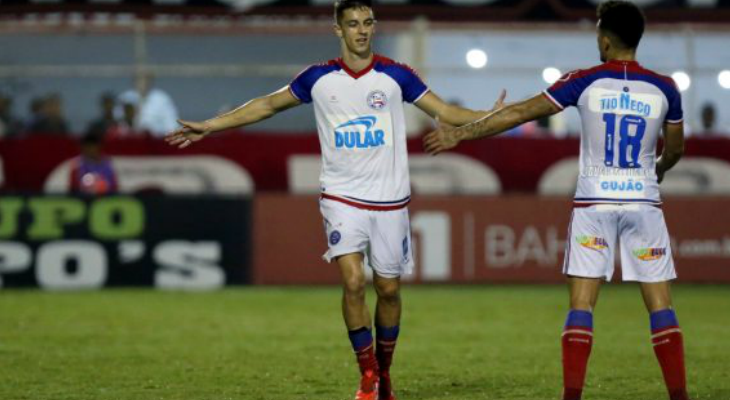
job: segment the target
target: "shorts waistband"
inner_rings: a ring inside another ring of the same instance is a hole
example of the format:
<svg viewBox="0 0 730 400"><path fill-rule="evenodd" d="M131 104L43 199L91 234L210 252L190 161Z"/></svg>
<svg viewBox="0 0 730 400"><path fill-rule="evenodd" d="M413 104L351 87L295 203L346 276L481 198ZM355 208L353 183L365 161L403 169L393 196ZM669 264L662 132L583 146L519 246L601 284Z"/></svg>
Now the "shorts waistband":
<svg viewBox="0 0 730 400"><path fill-rule="evenodd" d="M392 211L406 208L410 201L410 196L403 199L391 202L371 202L364 200L343 196L338 196L321 192L320 198L339 202L356 208L373 211Z"/></svg>

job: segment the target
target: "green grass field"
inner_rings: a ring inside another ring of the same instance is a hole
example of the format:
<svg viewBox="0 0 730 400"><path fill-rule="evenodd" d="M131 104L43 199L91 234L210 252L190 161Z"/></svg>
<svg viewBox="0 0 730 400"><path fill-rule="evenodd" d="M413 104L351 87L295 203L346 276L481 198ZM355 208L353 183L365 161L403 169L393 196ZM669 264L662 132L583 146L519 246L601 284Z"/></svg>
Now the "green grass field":
<svg viewBox="0 0 730 400"><path fill-rule="evenodd" d="M186 399L345 400L353 397L358 375L341 320L338 288L243 288L211 293L169 293L146 290L117 290L83 293L46 293L35 291L0 291L0 400L62 400L66 399L121 400ZM561 382L559 337L566 310L566 292L562 286L430 286L404 288L405 315L392 375L401 400L538 399L559 399ZM595 318L595 339L584 400L650 400L666 398L660 372L649 341L648 320L635 285L605 286ZM676 286L674 291L676 307L685 334L689 387L695 399L730 400L730 286Z"/></svg>

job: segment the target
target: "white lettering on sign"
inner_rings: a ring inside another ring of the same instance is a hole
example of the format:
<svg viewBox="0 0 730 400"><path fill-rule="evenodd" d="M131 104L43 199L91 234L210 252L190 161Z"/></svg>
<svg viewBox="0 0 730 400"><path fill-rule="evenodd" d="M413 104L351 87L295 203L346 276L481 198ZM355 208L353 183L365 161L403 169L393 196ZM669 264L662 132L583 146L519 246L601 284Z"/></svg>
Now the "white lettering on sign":
<svg viewBox="0 0 730 400"><path fill-rule="evenodd" d="M485 235L485 261L488 267L497 268L519 267L528 262L534 262L541 266L552 267L557 264L559 256L564 248L564 241L558 239L558 230L554 227L547 228L543 233L535 226L528 226L522 232L517 232L513 227L505 225L491 225L486 228Z"/></svg>
<svg viewBox="0 0 730 400"><path fill-rule="evenodd" d="M87 241L70 241L49 242L40 247L38 254L37 266L35 270L37 280L40 286L47 289L60 290L97 289L103 287L106 281L108 269L106 252L100 244Z"/></svg>
<svg viewBox="0 0 730 400"><path fill-rule="evenodd" d="M451 275L451 225L450 216L444 212L434 212L424 211L415 214L412 221L412 227L415 235L419 238L418 246L414 246L414 250L418 251L418 260L421 268L420 273L420 277L425 281L442 281L450 279Z"/></svg>
<svg viewBox="0 0 730 400"><path fill-rule="evenodd" d="M167 241L162 243L155 248L154 255L154 260L160 267L155 274L155 287L166 289L190 289L205 290L221 288L225 283L226 276L224 271L219 265L221 258L221 244L214 242Z"/></svg>

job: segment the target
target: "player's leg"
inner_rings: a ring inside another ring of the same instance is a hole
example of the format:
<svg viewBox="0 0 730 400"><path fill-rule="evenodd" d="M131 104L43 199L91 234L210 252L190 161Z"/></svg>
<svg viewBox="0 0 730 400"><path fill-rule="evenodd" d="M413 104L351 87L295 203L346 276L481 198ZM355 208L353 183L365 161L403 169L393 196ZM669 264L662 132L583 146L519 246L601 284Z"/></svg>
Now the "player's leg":
<svg viewBox="0 0 730 400"><path fill-rule="evenodd" d="M343 283L342 312L348 330L352 331L364 328L370 329L371 325L371 317L366 302L365 293L367 280L364 271L362 253L353 253L345 255L337 256L336 261L340 269Z"/></svg>
<svg viewBox="0 0 730 400"><path fill-rule="evenodd" d="M345 255L338 256L336 260L341 272L343 284L342 311L351 343L357 359L361 374L361 380L360 387L356 395L356 399L376 399L379 379L378 362L375 352L371 327L371 317L365 300L366 278L363 266L363 253L354 253Z"/></svg>
<svg viewBox="0 0 730 400"><path fill-rule="evenodd" d="M389 400L394 399L391 382L390 374L390 370L400 329L400 318L402 309L400 291L400 277L394 277L390 278L381 276L376 273L374 276L374 284L378 298L377 297L376 315L375 319L376 327L376 338L377 342L376 353L378 361L381 380L380 383L380 400Z"/></svg>
<svg viewBox="0 0 730 400"><path fill-rule="evenodd" d="M649 206L638 206L633 210L625 212L621 221L622 262L625 280L640 281L643 299L649 313L653 347L661 368L670 399L675 400L687 400L683 338L671 300L670 281L677 278L671 254L670 241L661 209Z"/></svg>
<svg viewBox="0 0 730 400"><path fill-rule="evenodd" d="M377 385L379 377L371 329L372 321L365 300L366 277L364 272L363 259L368 243L368 231L369 217L367 212L336 202L323 199L320 203L320 210L324 218L326 234L328 239L328 250L324 255L324 259L329 262L336 262L341 274L343 286L342 303L342 311L351 344L355 353L361 374L360 387L356 396L357 399L375 399L377 395Z"/></svg>
<svg viewBox="0 0 730 400"><path fill-rule="evenodd" d="M378 298L376 313L377 353L380 370L380 400L394 400L390 371L400 329L401 302L400 289L400 276L405 273L410 273L413 266L410 226L407 209L374 213L371 235L370 263L374 270L374 281Z"/></svg>
<svg viewBox="0 0 730 400"><path fill-rule="evenodd" d="M567 316L561 339L563 372L563 400L577 400L581 398L586 376L587 366L593 343L593 311L597 302L600 286L603 279L610 280L613 272L614 252L616 241L616 229L615 212L610 208L594 206L589 208L578 208L574 210L569 228L563 272L568 278L570 297L570 310Z"/></svg>
<svg viewBox="0 0 730 400"><path fill-rule="evenodd" d="M657 283L641 283L643 297L647 308L650 314L650 321L654 351L659 362L668 391L671 400L685 400L689 398L687 393L684 354L683 336L675 312L672 307L669 282L661 282Z"/></svg>
<svg viewBox="0 0 730 400"><path fill-rule="evenodd" d="M593 314L597 301L602 278L586 278L569 276L568 281L570 296L570 310L566 319L561 339L564 389L563 394L563 400L577 400L581 398L586 376L588 362L592 348L593 340Z"/></svg>

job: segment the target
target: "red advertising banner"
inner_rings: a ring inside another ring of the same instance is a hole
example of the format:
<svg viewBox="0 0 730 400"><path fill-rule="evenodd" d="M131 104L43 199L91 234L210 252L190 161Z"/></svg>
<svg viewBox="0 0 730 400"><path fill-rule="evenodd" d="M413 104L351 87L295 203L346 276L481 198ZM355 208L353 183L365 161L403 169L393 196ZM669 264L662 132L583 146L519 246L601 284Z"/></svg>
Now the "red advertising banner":
<svg viewBox="0 0 730 400"><path fill-rule="evenodd" d="M436 282L459 283L557 283L563 280L561 272L568 224L572 205L570 199L529 196L495 197L417 197L410 206L417 266L414 275L406 279L419 283ZM340 282L336 266L326 264L321 257L327 247L316 196L257 195L255 202L254 263L253 282L259 284L331 284ZM667 200L663 208L672 240L672 246L680 282L730 283L730 212L730 197L720 198L674 198ZM616 269L613 281L620 281L620 268Z"/></svg>
<svg viewBox="0 0 730 400"><path fill-rule="evenodd" d="M215 135L188 148L181 150L170 146L164 141L147 138L112 140L105 144L105 152L111 156L139 156L175 159L182 161L191 156L215 156L231 161L251 175L257 193L264 191L288 191L290 184L288 164L293 156L320 156L320 147L317 133L294 135L266 133L249 133L229 132ZM467 157L495 173L501 184L501 192L537 193L539 184L543 175L559 162L578 156L579 140L574 138L561 140L551 139L498 137L493 139L466 143L449 154ZM0 140L0 192L33 192L42 191L49 177L55 169L65 161L80 154L77 142L73 138L44 136L39 134L18 139ZM730 139L691 139L686 142L686 157L677 168L682 168L692 157L701 157L730 163ZM713 183L711 177L702 174L705 168L688 171L683 177L708 184ZM421 139L415 138L408 141L409 155L423 155Z"/></svg>

